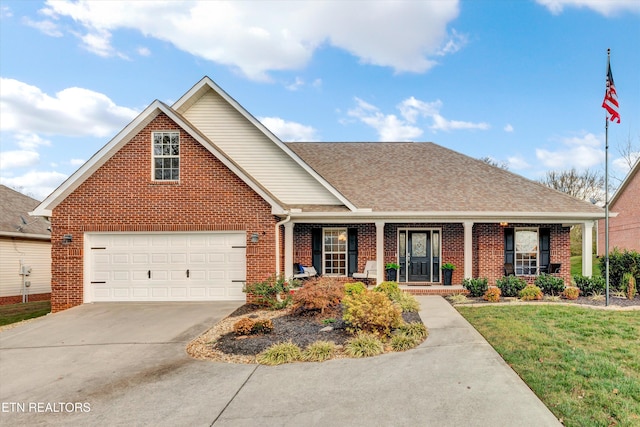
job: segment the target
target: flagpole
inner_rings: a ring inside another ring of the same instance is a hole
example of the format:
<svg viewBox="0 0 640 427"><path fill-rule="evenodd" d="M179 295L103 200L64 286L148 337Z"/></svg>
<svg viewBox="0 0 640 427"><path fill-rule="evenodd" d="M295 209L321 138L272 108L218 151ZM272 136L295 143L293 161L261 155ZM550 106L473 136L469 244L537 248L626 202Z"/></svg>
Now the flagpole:
<svg viewBox="0 0 640 427"><path fill-rule="evenodd" d="M609 209L608 186L608 150L609 146L608 141L608 118L605 113L605 259L606 271L605 275L606 285L606 293L605 306L609 305L609 254ZM610 47L607 50L607 70L610 70Z"/></svg>

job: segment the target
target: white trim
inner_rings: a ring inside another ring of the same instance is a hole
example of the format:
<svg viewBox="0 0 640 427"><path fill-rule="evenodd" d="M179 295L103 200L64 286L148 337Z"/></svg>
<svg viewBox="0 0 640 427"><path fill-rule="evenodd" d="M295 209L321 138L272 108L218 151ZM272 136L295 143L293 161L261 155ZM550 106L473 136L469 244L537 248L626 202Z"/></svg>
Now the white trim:
<svg viewBox="0 0 640 427"><path fill-rule="evenodd" d="M473 278L473 227L474 223L471 221L466 221L463 223L464 231L464 278L469 279Z"/></svg>
<svg viewBox="0 0 640 427"><path fill-rule="evenodd" d="M187 109L190 104L194 102L194 98L199 98L207 88L211 89L224 99L227 103L237 110L240 114L259 130L279 148L292 159L335 197L339 200L352 211L356 211L357 207L352 203L341 193L305 162L258 120L245 109L245 108L207 76L205 76L177 101L171 106L176 112L183 113Z"/></svg>
<svg viewBox="0 0 640 427"><path fill-rule="evenodd" d="M322 227L322 259L321 274L331 277L348 277L349 269L349 248L348 227ZM345 248L344 252L336 251L331 251L330 254L340 254L344 253L345 264L344 269L346 274L330 274L325 271L326 262L325 239L325 233L328 231L343 231L346 237L345 242Z"/></svg>
<svg viewBox="0 0 640 427"><path fill-rule="evenodd" d="M536 276L539 274L541 265L540 264L540 227L524 226L526 227L514 227L514 269L516 276ZM518 266L517 257L518 253L517 246L517 237L518 231L535 231L536 235L536 272L532 274L531 273L527 274L524 273L518 274Z"/></svg>
<svg viewBox="0 0 640 427"><path fill-rule="evenodd" d="M271 205L273 213L284 212L283 205L272 196L250 177L237 165L217 148L205 137L195 130L184 120L169 107L157 100L151 104L137 117L75 172L29 214L33 216L51 216L51 211L96 171L100 167L136 135L161 112L165 114L217 158L253 190Z"/></svg>
<svg viewBox="0 0 640 427"><path fill-rule="evenodd" d="M151 132L151 151L150 149L151 157L151 181L160 182L172 182L179 183L182 176L181 169L182 160L181 157L181 153L182 149L180 139L180 130L174 130L160 130ZM177 134L178 138L178 156L172 155L167 156L163 155L155 155L155 143L154 139L155 134ZM167 179L156 179L155 176L156 167L155 164L156 158L160 159L171 158L175 158L176 156L178 159L178 174L179 178L177 180Z"/></svg>
<svg viewBox="0 0 640 427"><path fill-rule="evenodd" d="M592 237L594 222L587 221L582 224L582 237L583 235L582 244L582 275L586 277L591 277L593 272L593 259L592 255L593 249L593 237ZM589 256L585 256L585 254L589 254Z"/></svg>
<svg viewBox="0 0 640 427"><path fill-rule="evenodd" d="M442 227L398 227L396 231L396 262L400 265L400 252L399 243L400 233L403 232L407 233L405 237L405 245L408 245L408 232L413 231L426 231L431 232L431 245L433 246L433 232L437 230L439 237L439 253L437 254L438 260L438 268L440 268L442 264L442 259L443 241L444 239ZM433 268L433 261L434 255L432 246L431 248L431 258L430 262L431 280L433 280L434 273ZM408 281L408 266L405 266L406 281L401 282L400 277L400 271L398 271L398 283L413 283ZM439 281L437 282L432 281L428 283L442 283L442 273L438 272Z"/></svg>

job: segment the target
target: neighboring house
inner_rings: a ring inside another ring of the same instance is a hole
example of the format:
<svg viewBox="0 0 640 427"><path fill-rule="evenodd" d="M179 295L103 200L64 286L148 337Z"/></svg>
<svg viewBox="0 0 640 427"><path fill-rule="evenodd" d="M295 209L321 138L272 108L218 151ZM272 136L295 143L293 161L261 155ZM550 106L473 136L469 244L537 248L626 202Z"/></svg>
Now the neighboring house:
<svg viewBox="0 0 640 427"><path fill-rule="evenodd" d="M51 241L48 222L42 218L31 218L28 213L36 207L40 202L0 184L0 305L20 303L26 301L49 300L51 295Z"/></svg>
<svg viewBox="0 0 640 427"><path fill-rule="evenodd" d="M156 100L37 207L32 214L51 217L53 246L52 311L94 301L244 300L243 283L260 281L277 272L292 276L294 263L314 266L319 273L347 278L375 259L380 282L386 261L400 262L399 281L427 293L441 283L441 264L455 263L454 284L460 284L465 277L487 277L492 284L503 275L504 263L513 263L517 273L530 281L549 263L562 263L559 275L570 281L569 226L579 224L591 231L594 221L603 217L604 210L508 172L431 143L284 143L206 76L171 106ZM585 261L584 271L591 272L590 259ZM592 248L588 237L584 247Z"/></svg>
<svg viewBox="0 0 640 427"><path fill-rule="evenodd" d="M611 199L609 205L609 209L611 214L609 220L609 248L611 252L615 248L640 251L640 158L632 168L620 186ZM602 257L605 253L606 242L605 237L605 220L598 221L598 255Z"/></svg>

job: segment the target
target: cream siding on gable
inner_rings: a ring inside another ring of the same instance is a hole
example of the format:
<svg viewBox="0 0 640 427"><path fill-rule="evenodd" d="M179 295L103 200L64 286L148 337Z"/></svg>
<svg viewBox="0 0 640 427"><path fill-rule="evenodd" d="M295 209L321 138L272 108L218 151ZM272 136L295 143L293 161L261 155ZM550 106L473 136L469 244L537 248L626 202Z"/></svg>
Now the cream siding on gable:
<svg viewBox="0 0 640 427"><path fill-rule="evenodd" d="M24 279L32 283L28 290L28 294L32 294L47 293L51 292L51 243L47 241L35 241L16 239L0 239L0 297L22 295L22 277L19 273L21 264L31 267L31 274Z"/></svg>
<svg viewBox="0 0 640 427"><path fill-rule="evenodd" d="M184 112L183 116L250 175L283 203L297 205L342 205L340 201L272 141L238 112L229 106L225 100L213 91L209 90Z"/></svg>

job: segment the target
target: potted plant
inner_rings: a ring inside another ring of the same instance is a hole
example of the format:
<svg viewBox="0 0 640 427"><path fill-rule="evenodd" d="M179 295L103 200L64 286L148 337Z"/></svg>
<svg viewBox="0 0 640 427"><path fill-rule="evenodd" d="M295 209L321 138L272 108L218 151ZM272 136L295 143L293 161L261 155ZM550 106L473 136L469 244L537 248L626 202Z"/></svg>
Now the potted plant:
<svg viewBox="0 0 640 427"><path fill-rule="evenodd" d="M441 268L443 272L443 281L445 286L451 286L452 284L452 274L456 267L452 264L450 263L444 263L441 267Z"/></svg>
<svg viewBox="0 0 640 427"><path fill-rule="evenodd" d="M385 269L388 282L389 281L396 281L397 279L397 271L400 267L400 265L394 262L390 262L385 264Z"/></svg>

